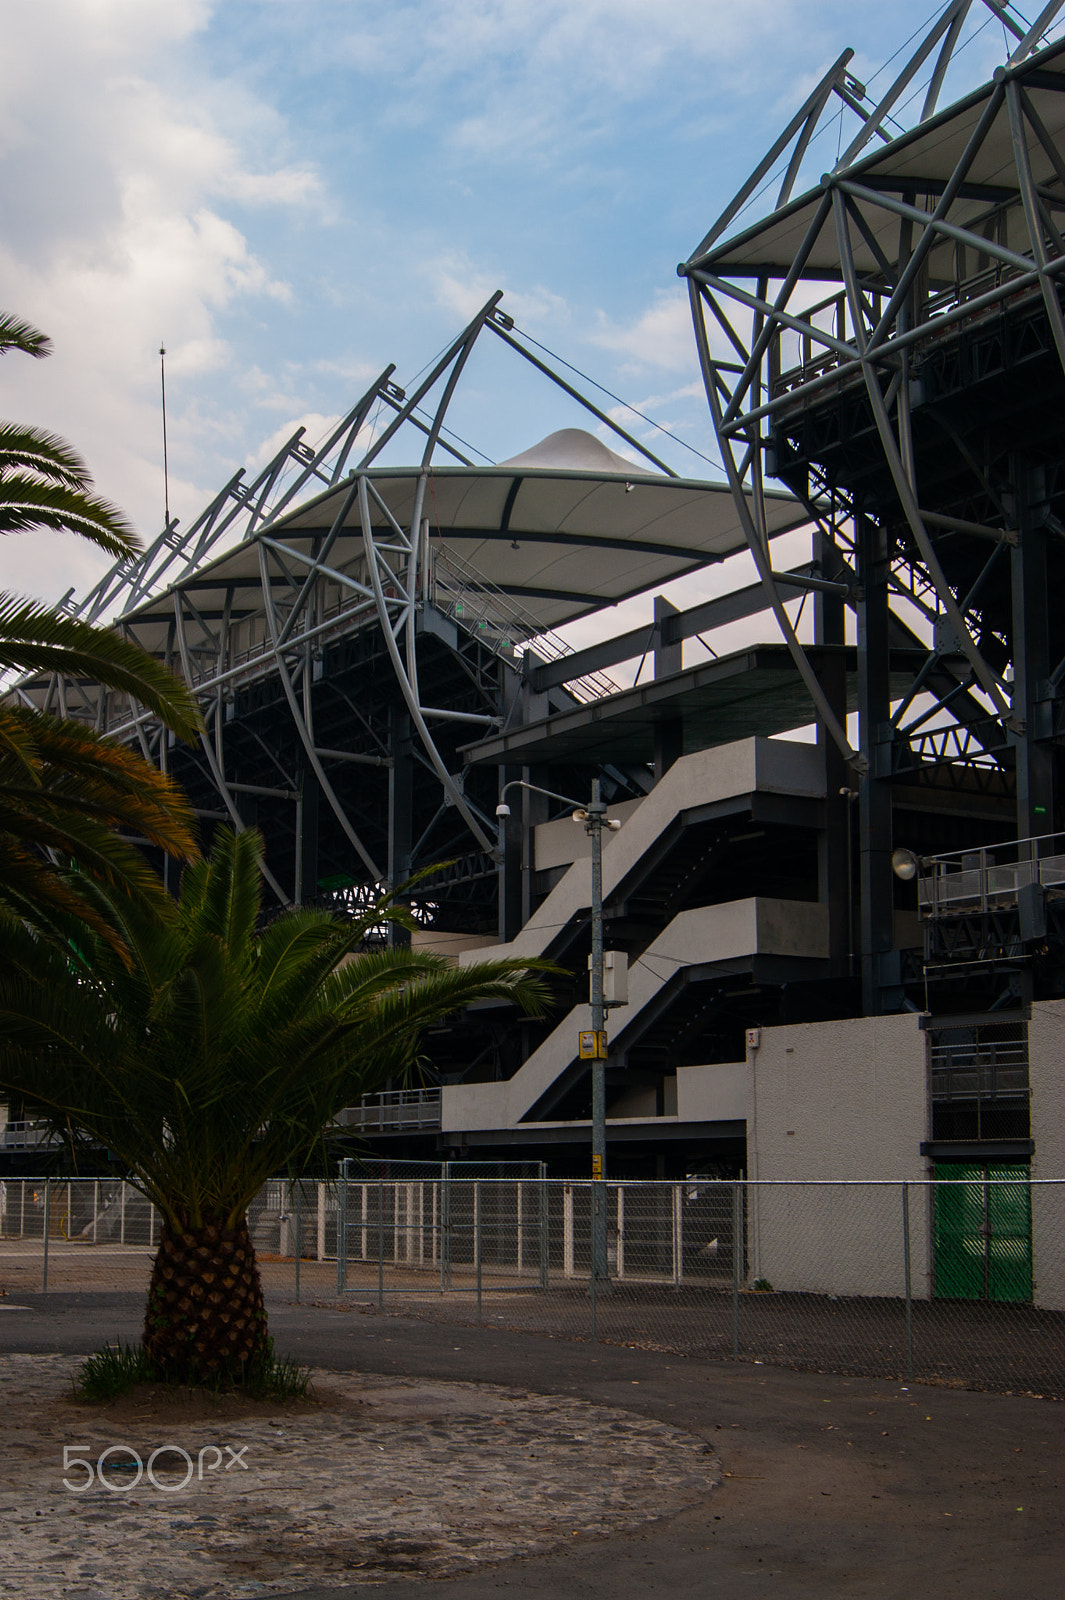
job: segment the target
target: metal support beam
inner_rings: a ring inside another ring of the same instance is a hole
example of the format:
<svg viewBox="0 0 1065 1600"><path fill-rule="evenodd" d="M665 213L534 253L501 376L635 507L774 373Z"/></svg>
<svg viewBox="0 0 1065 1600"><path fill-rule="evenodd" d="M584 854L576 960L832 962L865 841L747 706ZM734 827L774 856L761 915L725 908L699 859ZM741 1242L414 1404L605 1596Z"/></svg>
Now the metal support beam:
<svg viewBox="0 0 1065 1600"><path fill-rule="evenodd" d="M884 1009L880 980L880 955L893 949L893 880L891 870L891 773L888 627L890 558L883 529L869 516L858 514L856 534L862 597L858 607L859 742L865 768L859 780L859 834L860 940L863 1010L874 1015Z"/></svg>
<svg viewBox="0 0 1065 1600"><path fill-rule="evenodd" d="M413 843L412 830L414 772L410 718L405 706L400 703L392 706L389 713L390 741L392 756L388 787L389 881L394 890L411 876ZM391 923L389 927L389 943L398 946L410 946L410 931Z"/></svg>
<svg viewBox="0 0 1065 1600"><path fill-rule="evenodd" d="M499 905L498 936L500 943L507 944L518 935L525 919L523 908L523 853L526 843L531 854L534 848L534 831L525 821L528 813L528 791L520 788L521 803L517 813L499 819ZM499 768L501 790L509 785L519 786L524 776L522 767L505 763Z"/></svg>
<svg viewBox="0 0 1065 1600"><path fill-rule="evenodd" d="M826 780L825 827L819 831L819 900L829 907L830 959L834 976L850 978L849 933L853 919L851 857L851 823L852 807L849 796L850 773L838 747L821 722L817 724L817 742L823 753ZM821 591L814 599L814 643L841 647L846 641L846 606L841 596ZM841 652L828 651L821 675L822 685L838 719L845 723L847 712L846 671ZM818 553L823 565L829 565L835 554L834 548L822 533L818 537Z"/></svg>
<svg viewBox="0 0 1065 1600"><path fill-rule="evenodd" d="M1052 830L1054 816L1054 748L1049 737L1052 732L1048 691L1050 677L1047 545L1047 534L1041 513L1045 512L1045 478L1043 472L1020 460L1013 465L1021 539L1011 551L1013 712L1022 732L1015 734L1017 837L1030 838Z"/></svg>
<svg viewBox="0 0 1065 1600"><path fill-rule="evenodd" d="M534 691L543 692L619 663L638 658L649 648L667 648L703 633L762 612L767 608L763 584L758 583L706 601L688 609L665 615L649 629L643 626L534 668L530 677ZM801 580L815 575L812 563L776 575L777 591L785 602L801 597L805 587L800 587Z"/></svg>
<svg viewBox="0 0 1065 1600"><path fill-rule="evenodd" d="M301 775L300 797L297 808L294 879L294 902L299 905L313 898L317 892L319 875L319 830L320 786L312 769L305 767Z"/></svg>

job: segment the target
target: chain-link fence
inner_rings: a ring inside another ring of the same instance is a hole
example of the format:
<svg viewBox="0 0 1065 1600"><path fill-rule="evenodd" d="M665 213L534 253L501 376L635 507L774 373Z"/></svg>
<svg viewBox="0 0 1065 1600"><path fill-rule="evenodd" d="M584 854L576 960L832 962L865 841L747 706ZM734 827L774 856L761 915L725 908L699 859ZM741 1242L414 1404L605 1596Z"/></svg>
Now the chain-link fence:
<svg viewBox="0 0 1065 1600"><path fill-rule="evenodd" d="M248 1213L268 1295L321 1304L368 1304L409 1314L701 1356L1065 1397L1065 1181L974 1174L963 1181L868 1183L735 1182L693 1178L680 1182L606 1182L547 1180L539 1166L350 1163L343 1181L269 1182ZM0 1284L5 1290L145 1288L159 1225L150 1207L126 1184L101 1180L16 1180L0 1182Z"/></svg>

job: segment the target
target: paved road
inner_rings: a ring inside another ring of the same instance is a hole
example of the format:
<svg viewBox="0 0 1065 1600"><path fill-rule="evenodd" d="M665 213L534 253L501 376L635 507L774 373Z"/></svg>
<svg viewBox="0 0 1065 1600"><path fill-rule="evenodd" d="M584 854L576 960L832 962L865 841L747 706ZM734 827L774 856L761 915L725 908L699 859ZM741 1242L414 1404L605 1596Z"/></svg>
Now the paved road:
<svg viewBox="0 0 1065 1600"><path fill-rule="evenodd" d="M727 1473L722 1487L701 1505L632 1536L608 1541L577 1539L556 1555L512 1562L442 1585L403 1578L373 1586L376 1600L458 1600L488 1600L506 1593L532 1600L580 1600L586 1596L631 1600L908 1600L919 1594L975 1600L1061 1600L1065 1559L1065 1411L1049 1402L692 1360L501 1331L448 1327L379 1314L278 1306L270 1313L278 1348L315 1364L383 1373L504 1383L621 1406L688 1428L713 1443ZM89 1351L116 1334L136 1338L141 1307L137 1297L24 1296L31 1312L0 1314L0 1349ZM369 1600L366 1588L303 1590L288 1600Z"/></svg>

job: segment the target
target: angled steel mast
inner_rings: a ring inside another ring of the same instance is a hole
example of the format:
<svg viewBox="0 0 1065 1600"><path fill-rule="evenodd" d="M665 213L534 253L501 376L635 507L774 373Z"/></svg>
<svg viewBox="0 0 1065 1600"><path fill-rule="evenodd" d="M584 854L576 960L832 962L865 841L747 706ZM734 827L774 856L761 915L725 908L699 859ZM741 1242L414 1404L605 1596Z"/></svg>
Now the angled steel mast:
<svg viewBox="0 0 1065 1600"><path fill-rule="evenodd" d="M119 562L78 604L68 595L64 609L89 619L107 618L186 677L206 719L198 752L180 748L144 709L92 682L44 678L16 685L15 693L138 744L147 758L183 777L205 819L280 828L289 860L282 868L268 853L268 881L280 902L303 899L327 878L347 880L352 890L401 880L424 861L454 856L453 884L495 878L498 854L492 795L468 793L459 744L499 727L513 705L521 672L520 649L535 640L540 656L559 658L569 649L534 615L429 535L431 485L443 462L481 472L447 432L448 413L470 355L486 328L555 384L645 461L660 482L676 478L671 469L525 344L494 293L408 395L387 367L316 450L297 429L251 483L238 472L185 532L172 520L137 563ZM373 699L343 687L324 665L358 635L380 642L396 698L372 669ZM451 658L458 676L444 693L438 671L427 694L418 656L428 640ZM419 440L416 467L383 468L380 457L403 430ZM283 730L259 726L245 708L265 703L283 710ZM602 675L572 685L577 700L610 691L611 682ZM336 874L320 870L314 840L328 836ZM502 516L506 525L522 475L516 474ZM427 811L412 796L435 791L440 799Z"/></svg>

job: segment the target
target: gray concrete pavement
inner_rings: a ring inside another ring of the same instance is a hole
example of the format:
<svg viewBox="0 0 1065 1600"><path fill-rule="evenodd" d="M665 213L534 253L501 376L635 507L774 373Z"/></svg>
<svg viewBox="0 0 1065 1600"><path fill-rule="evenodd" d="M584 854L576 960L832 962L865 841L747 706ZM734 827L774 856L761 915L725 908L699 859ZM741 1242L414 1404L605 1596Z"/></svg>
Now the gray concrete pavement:
<svg viewBox="0 0 1065 1600"><path fill-rule="evenodd" d="M916 1594L986 1600L1057 1600L1063 1590L1063 1410L1052 1402L696 1360L487 1329L456 1328L364 1311L336 1312L281 1304L271 1309L271 1329L280 1350L335 1369L494 1382L616 1405L687 1428L712 1443L725 1468L724 1486L696 1507L629 1537L605 1541L580 1538L550 1556L512 1562L439 1585L402 1577L373 1585L375 1600L425 1600L439 1589L442 1600L482 1600L507 1592L537 1600L608 1595L621 1600L910 1600ZM29 1311L0 1314L0 1349L89 1351L111 1336L137 1337L142 1304L135 1296L28 1296ZM304 1590L289 1600L336 1600L368 1594L362 1585L348 1589Z"/></svg>

